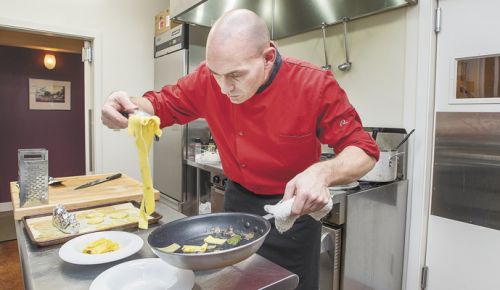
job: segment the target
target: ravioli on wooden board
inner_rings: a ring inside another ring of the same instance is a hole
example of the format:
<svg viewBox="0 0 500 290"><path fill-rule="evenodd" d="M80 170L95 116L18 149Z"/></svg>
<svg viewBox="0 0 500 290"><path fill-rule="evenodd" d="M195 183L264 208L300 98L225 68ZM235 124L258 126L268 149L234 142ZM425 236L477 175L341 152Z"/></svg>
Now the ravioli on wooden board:
<svg viewBox="0 0 500 290"><path fill-rule="evenodd" d="M138 223L139 217L139 209L129 202L107 206L75 211L72 211L80 223L80 231L76 234L67 234L62 232L52 225L52 215L48 215L40 217L27 218L26 224L33 236L33 239L38 242L44 242L81 234L93 232L99 230L107 230L136 223ZM148 220L154 217L148 216Z"/></svg>

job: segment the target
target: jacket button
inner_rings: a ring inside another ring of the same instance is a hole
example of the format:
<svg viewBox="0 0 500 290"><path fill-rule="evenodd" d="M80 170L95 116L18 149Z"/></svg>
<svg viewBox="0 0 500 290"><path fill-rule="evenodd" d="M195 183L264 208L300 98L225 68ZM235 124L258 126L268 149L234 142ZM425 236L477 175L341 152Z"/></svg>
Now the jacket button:
<svg viewBox="0 0 500 290"><path fill-rule="evenodd" d="M242 168L246 168L247 165L244 163L242 163L241 166Z"/></svg>
<svg viewBox="0 0 500 290"><path fill-rule="evenodd" d="M238 136L244 136L244 132L242 131L241 130L238 134L240 135Z"/></svg>

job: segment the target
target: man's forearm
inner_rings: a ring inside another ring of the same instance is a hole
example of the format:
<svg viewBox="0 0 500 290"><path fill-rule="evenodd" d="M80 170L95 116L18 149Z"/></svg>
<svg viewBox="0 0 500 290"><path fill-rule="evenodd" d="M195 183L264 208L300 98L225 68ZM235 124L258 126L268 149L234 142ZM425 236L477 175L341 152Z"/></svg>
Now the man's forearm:
<svg viewBox="0 0 500 290"><path fill-rule="evenodd" d="M365 175L368 171L372 169L376 162L375 158L366 154L366 152L359 148L354 146L348 146L338 155L334 158L330 160L320 162L314 165L320 167L320 173L326 184L330 186L333 185L346 184L356 180Z"/></svg>
<svg viewBox="0 0 500 290"><path fill-rule="evenodd" d="M139 107L139 109L143 111L152 115L154 115L154 108L152 104L147 98L141 97L130 97L131 102Z"/></svg>

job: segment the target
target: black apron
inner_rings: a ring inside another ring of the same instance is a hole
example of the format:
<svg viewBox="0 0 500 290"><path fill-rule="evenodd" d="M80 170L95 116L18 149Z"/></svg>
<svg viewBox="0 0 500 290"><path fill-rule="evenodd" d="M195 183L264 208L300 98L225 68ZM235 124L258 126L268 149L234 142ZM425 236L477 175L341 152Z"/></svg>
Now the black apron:
<svg viewBox="0 0 500 290"><path fill-rule="evenodd" d="M266 238L264 243L257 253L262 256L296 274L299 276L299 286L295 289L306 290L315 290L319 288L319 262L321 227L321 223L315 220L307 214L297 219L295 223L291 229L282 234L277 231L274 224L274 219L271 220L271 230ZM275 204L282 199L283 194L275 195L258 195L246 189L237 183L232 181L228 181L224 199L224 211L229 212L242 212L263 215L267 214L264 209L264 205L269 204Z"/></svg>

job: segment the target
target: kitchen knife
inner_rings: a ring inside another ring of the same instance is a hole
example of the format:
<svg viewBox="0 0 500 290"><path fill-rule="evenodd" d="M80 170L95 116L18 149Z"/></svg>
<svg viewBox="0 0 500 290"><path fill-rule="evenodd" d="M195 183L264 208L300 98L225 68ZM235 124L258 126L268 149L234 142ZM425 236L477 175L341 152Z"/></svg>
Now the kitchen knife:
<svg viewBox="0 0 500 290"><path fill-rule="evenodd" d="M117 174L112 175L105 178L98 179L84 184L74 188L76 190L92 186L108 181L119 178L123 175L121 173L117 173Z"/></svg>

